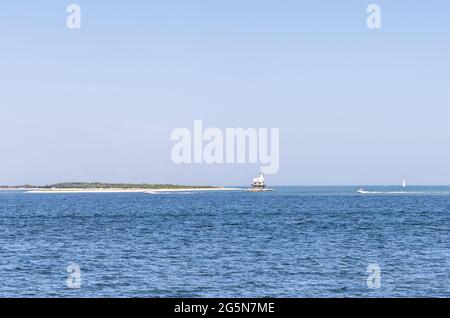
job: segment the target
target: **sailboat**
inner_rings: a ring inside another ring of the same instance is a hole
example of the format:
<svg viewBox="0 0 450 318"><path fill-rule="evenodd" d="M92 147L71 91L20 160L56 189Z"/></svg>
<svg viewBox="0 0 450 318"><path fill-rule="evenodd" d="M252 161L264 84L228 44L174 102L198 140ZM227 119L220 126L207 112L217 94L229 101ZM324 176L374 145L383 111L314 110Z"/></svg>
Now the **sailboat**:
<svg viewBox="0 0 450 318"><path fill-rule="evenodd" d="M407 180L403 179L403 185L402 183L403 188L406 188L406 181Z"/></svg>

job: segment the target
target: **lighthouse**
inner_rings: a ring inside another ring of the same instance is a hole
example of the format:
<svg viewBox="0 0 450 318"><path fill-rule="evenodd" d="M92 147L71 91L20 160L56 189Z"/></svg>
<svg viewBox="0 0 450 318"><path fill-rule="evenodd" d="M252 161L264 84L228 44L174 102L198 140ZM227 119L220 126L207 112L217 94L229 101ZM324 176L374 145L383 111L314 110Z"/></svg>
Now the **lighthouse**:
<svg viewBox="0 0 450 318"><path fill-rule="evenodd" d="M258 177L254 178L253 177L252 185L251 185L253 190L258 191L263 191L266 187L264 175L261 172Z"/></svg>

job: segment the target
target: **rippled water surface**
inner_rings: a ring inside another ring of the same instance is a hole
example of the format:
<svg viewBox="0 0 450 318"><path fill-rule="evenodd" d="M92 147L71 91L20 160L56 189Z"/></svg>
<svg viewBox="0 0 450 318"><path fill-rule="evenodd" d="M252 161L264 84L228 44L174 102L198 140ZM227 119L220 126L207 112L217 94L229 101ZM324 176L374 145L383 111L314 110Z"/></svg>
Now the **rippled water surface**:
<svg viewBox="0 0 450 318"><path fill-rule="evenodd" d="M388 188L371 189L378 194L358 195L355 188L339 187L323 188L284 187L269 193L221 192L178 194L33 194L11 191L0 192L0 297L52 297L56 296L73 297L160 297L169 296L192 297L251 297L255 296L298 297L362 296L367 297L450 296L450 188L415 188L408 194ZM79 264L82 274L81 289L73 290L66 286L67 266L71 263ZM378 264L381 269L381 289L371 289L366 286L368 264Z"/></svg>

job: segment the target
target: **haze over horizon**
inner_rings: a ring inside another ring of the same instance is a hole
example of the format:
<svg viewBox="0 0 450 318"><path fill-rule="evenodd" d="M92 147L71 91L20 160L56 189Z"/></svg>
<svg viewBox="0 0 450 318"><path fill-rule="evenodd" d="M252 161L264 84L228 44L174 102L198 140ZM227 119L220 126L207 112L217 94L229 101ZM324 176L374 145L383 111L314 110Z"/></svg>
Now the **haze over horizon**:
<svg viewBox="0 0 450 318"><path fill-rule="evenodd" d="M70 3L53 0L34 2L19 0L1 5L0 16L1 55L0 64L0 147L2 154L0 169L0 185L34 184L39 185L76 181L88 182L165 183L201 185L248 185L260 168L260 164L174 164L171 160L171 132L178 127L193 128L194 120L201 119L206 127L280 128L280 170L267 178L270 185L400 185L404 177L410 185L450 185L450 126L448 122L450 118L450 2L442 0L420 1L321 1L224 1L220 2L171 0L157 3L145 1L124 2L73 0L83 9L81 30L69 30L66 26L66 6ZM372 2L381 6L382 26L379 30L368 29L366 8Z"/></svg>
<svg viewBox="0 0 450 318"><path fill-rule="evenodd" d="M279 184L268 184L268 188L275 187L337 187L397 187L401 187L401 184L363 184L329 185L323 185L315 184L317 185L297 184L287 184L283 185ZM80 181L74 181L72 182L61 182L42 184L31 184L27 183L21 184L0 184L0 187L15 187L19 188L25 186L39 187L48 186L59 184L70 183L99 183L110 184L109 182L95 181L86 182ZM229 187L246 187L250 188L250 184L236 184L232 185L212 184L177 184L169 182L165 183L160 183L144 182L138 184L146 184L150 185L155 184L167 185L196 186ZM437 184L433 185L431 184L409 184L406 188L423 187L450 187L450 184ZM122 182L114 182L117 184L135 184L128 182Z"/></svg>

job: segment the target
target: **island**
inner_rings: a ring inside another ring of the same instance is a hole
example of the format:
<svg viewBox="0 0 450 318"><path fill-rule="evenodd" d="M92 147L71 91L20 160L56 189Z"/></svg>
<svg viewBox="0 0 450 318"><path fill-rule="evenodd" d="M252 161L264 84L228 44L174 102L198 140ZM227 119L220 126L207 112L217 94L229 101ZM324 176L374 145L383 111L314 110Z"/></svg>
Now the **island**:
<svg viewBox="0 0 450 318"><path fill-rule="evenodd" d="M135 192L140 193L150 193L173 192L200 191L216 191L241 190L236 188L230 188L214 186L199 186L187 185L165 184L150 184L144 183L140 184L128 183L113 183L91 182L66 182L40 186L30 185L8 186L0 186L0 190L21 190L30 193L112 193L131 193Z"/></svg>

